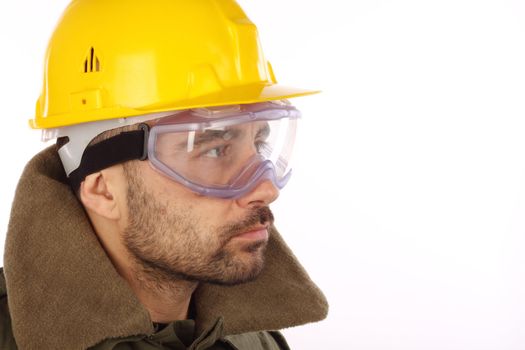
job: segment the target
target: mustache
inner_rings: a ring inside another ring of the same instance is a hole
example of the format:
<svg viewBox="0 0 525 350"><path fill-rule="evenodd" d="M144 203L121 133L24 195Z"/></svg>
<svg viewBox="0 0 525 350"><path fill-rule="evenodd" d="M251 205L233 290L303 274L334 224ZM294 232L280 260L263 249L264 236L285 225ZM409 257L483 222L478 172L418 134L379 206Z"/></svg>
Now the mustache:
<svg viewBox="0 0 525 350"><path fill-rule="evenodd" d="M225 233L225 237L228 239L234 236L245 232L249 229L255 226L264 225L272 225L274 221L274 216L271 210L267 207L259 207L249 214L243 221L226 226L223 231Z"/></svg>

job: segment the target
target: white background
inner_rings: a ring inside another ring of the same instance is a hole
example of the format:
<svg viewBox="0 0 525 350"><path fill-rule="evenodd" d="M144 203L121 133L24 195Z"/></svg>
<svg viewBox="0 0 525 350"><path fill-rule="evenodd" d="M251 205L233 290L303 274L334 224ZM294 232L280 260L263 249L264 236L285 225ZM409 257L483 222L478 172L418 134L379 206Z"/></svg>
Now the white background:
<svg viewBox="0 0 525 350"><path fill-rule="evenodd" d="M525 85L525 3L515 0L361 1L239 0L249 16L258 26L265 50L280 83L322 89L324 94L293 100L305 115L298 143L294 177L274 207L278 226L313 278L325 292L331 304L328 320L284 332L294 349L525 349ZM0 1L0 85L2 172L0 184L0 240L4 239L13 192L23 166L42 146L38 132L28 130L27 121L32 115L41 82L43 57L47 39L66 1L62 0Z"/></svg>

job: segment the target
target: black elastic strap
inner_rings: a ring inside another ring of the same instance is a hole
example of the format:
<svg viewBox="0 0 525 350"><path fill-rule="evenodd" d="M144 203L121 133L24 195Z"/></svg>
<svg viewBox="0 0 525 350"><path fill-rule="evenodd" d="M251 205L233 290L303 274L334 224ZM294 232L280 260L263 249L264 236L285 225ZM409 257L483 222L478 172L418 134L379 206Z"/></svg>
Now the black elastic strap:
<svg viewBox="0 0 525 350"><path fill-rule="evenodd" d="M72 188L75 192L79 189L81 182L84 181L85 177L91 174L117 164L136 159L142 160L147 159L147 140L149 131L149 127L145 124L140 124L140 130L125 132L86 148L83 154L79 167L72 172L69 176L69 180Z"/></svg>

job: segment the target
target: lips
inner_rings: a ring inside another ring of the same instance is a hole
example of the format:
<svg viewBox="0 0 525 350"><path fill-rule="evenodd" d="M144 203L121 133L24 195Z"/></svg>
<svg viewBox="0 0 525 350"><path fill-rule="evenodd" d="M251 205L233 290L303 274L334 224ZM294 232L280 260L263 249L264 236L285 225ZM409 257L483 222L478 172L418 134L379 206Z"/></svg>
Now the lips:
<svg viewBox="0 0 525 350"><path fill-rule="evenodd" d="M233 238L239 239L250 240L268 240L269 237L268 228L267 226L263 226L259 227L250 229L249 230L234 236Z"/></svg>

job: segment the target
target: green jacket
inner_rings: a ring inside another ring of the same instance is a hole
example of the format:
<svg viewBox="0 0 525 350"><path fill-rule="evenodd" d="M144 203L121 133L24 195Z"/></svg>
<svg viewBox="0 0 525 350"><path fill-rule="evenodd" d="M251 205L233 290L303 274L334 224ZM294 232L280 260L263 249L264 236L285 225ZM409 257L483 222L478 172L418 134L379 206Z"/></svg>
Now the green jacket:
<svg viewBox="0 0 525 350"><path fill-rule="evenodd" d="M0 270L0 349L68 349L122 350L169 349L288 349L285 340L276 330L321 320L326 317L328 306L325 298L306 273L275 229L271 229L265 268L256 281L235 286L199 285L192 297L195 318L172 323L156 330L146 310L114 268L98 241L82 207L68 186L61 163L53 146L34 157L26 167L18 185L12 208L5 248L3 274Z"/></svg>

